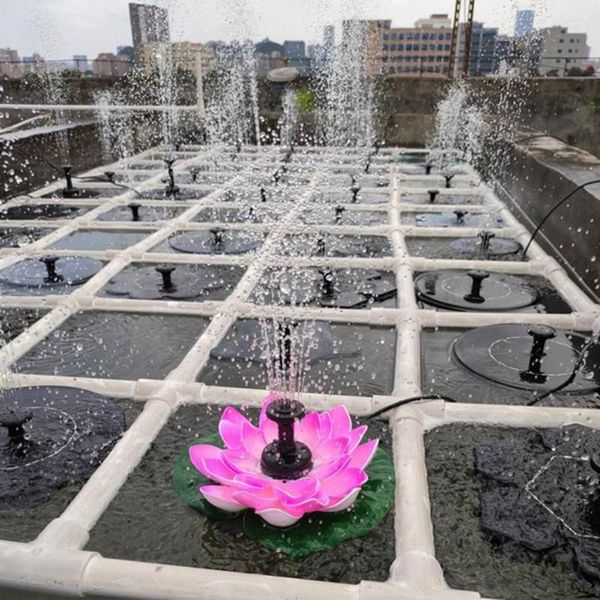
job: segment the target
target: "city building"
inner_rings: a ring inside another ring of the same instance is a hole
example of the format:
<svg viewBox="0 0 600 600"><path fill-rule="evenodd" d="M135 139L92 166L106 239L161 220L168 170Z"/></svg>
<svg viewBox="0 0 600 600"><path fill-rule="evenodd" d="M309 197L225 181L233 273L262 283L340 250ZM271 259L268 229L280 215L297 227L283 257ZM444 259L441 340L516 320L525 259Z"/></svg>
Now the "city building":
<svg viewBox="0 0 600 600"><path fill-rule="evenodd" d="M133 45L136 60L141 60L141 51L142 45L150 43L167 43L170 39L169 30L168 9L156 6L134 3L130 3L129 8Z"/></svg>
<svg viewBox="0 0 600 600"><path fill-rule="evenodd" d="M43 57L36 53L31 56L24 56L22 60L22 67L23 75L32 74L40 75L46 72L47 68L45 60Z"/></svg>
<svg viewBox="0 0 600 600"><path fill-rule="evenodd" d="M533 29L534 25L535 13L533 10L518 10L516 14L514 32L515 37L522 37L527 35L531 33Z"/></svg>
<svg viewBox="0 0 600 600"><path fill-rule="evenodd" d="M284 56L284 46L266 38L255 45L255 53L257 68L257 75L263 77L267 75L269 71L276 68L280 68L286 65L286 60Z"/></svg>
<svg viewBox="0 0 600 600"><path fill-rule="evenodd" d="M178 69L195 73L197 69L197 61L200 60L203 74L207 73L215 69L215 51L214 47L206 45L184 41L185 42L163 43L155 42L143 44L140 51L141 63L146 71L150 73L158 68L161 59L170 60L174 69Z"/></svg>
<svg viewBox="0 0 600 600"><path fill-rule="evenodd" d="M499 64L497 41L498 39L498 29L485 27L483 23L479 22L474 22L472 28L468 67L467 71L469 76L487 76L497 72ZM455 59L455 73L460 73L464 72L465 53L467 32L467 27L466 23L460 23L458 31L457 53Z"/></svg>
<svg viewBox="0 0 600 600"><path fill-rule="evenodd" d="M116 50L118 55L122 55L127 57L130 61L130 62L134 62L135 58L134 47L129 45L125 45L127 46L117 46Z"/></svg>
<svg viewBox="0 0 600 600"><path fill-rule="evenodd" d="M86 55L73 55L73 68L81 72L81 73L85 73L90 70L89 62Z"/></svg>
<svg viewBox="0 0 600 600"><path fill-rule="evenodd" d="M335 29L333 25L328 25L324 27L323 34L323 45L327 51L331 51L335 43Z"/></svg>
<svg viewBox="0 0 600 600"><path fill-rule="evenodd" d="M587 44L587 33L569 33L568 28L557 26L540 30L541 49L538 68L540 75L548 75L563 76L568 75L570 70L576 67L581 68L589 61L590 48Z"/></svg>
<svg viewBox="0 0 600 600"><path fill-rule="evenodd" d="M296 60L303 60L306 56L305 41L292 41L286 40L283 44L283 56L288 59L293 61Z"/></svg>
<svg viewBox="0 0 600 600"><path fill-rule="evenodd" d="M372 22L379 23L378 27L371 27L370 33L371 39L370 48L376 47L374 41L379 37L378 43L379 51L368 50L373 58L379 58L379 69L373 69L385 74L399 74L405 76L424 76L443 77L447 76L450 58L452 35L451 21L446 14L435 14L426 19L422 19L416 22L414 27L392 27L390 21Z"/></svg>
<svg viewBox="0 0 600 600"><path fill-rule="evenodd" d="M23 73L21 61L17 51L10 48L0 48L0 76L3 76L11 78L17 78L21 77Z"/></svg>
<svg viewBox="0 0 600 600"><path fill-rule="evenodd" d="M130 67L130 63L127 57L125 56L112 53L100 53L92 63L92 71L94 76L99 77L119 77L125 75L128 71Z"/></svg>

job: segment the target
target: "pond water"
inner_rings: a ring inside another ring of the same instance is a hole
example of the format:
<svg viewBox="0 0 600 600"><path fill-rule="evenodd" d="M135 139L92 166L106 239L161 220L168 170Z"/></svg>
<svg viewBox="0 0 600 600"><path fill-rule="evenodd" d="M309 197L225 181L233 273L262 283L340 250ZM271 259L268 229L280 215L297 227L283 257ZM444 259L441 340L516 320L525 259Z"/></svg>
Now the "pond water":
<svg viewBox="0 0 600 600"><path fill-rule="evenodd" d="M180 362L207 325L207 320L199 317L144 314L94 311L77 313L41 341L13 366L16 372L136 380L140 378L163 378Z"/></svg>

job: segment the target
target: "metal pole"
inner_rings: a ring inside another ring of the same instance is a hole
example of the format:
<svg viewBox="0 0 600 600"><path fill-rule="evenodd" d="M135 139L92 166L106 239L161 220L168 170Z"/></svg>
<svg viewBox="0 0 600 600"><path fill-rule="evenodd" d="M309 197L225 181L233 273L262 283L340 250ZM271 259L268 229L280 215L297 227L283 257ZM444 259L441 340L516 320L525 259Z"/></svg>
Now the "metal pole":
<svg viewBox="0 0 600 600"><path fill-rule="evenodd" d="M0 103L0 110L14 110L67 111L93 111L104 110L117 112L122 111L128 112L133 111L139 111L146 112L155 111L160 112L183 111L194 111L198 110L197 105L105 105L79 105L35 104L4 104Z"/></svg>
<svg viewBox="0 0 600 600"><path fill-rule="evenodd" d="M202 50L198 49L196 53L196 84L197 106L198 114L203 115L205 111L205 107L203 95L203 80L202 57Z"/></svg>

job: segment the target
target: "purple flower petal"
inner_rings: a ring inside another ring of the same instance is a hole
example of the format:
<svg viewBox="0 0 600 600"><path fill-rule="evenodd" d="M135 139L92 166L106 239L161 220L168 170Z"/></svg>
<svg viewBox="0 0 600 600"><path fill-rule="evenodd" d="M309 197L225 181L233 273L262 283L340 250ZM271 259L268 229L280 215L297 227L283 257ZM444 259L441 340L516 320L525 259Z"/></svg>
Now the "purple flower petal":
<svg viewBox="0 0 600 600"><path fill-rule="evenodd" d="M295 438L299 441L307 445L311 451L315 451L321 440L320 433L320 422L318 413L314 412L310 412L295 425Z"/></svg>
<svg viewBox="0 0 600 600"><path fill-rule="evenodd" d="M352 430L352 420L346 406L342 405L337 405L328 412L329 417L331 420L331 437L347 436Z"/></svg>
<svg viewBox="0 0 600 600"><path fill-rule="evenodd" d="M346 510L355 502L362 488L355 488L349 492L346 496L342 498L335 503L323 509L322 508L322 512L337 512L341 511Z"/></svg>
<svg viewBox="0 0 600 600"><path fill-rule="evenodd" d="M241 432L243 423L250 424L247 418L232 407L227 407L223 413L219 425L219 433L224 443L229 449L236 450L242 450Z"/></svg>
<svg viewBox="0 0 600 600"><path fill-rule="evenodd" d="M321 481L321 490L331 498L338 499L347 495L352 489L359 488L369 479L364 471L354 468L347 468Z"/></svg>
<svg viewBox="0 0 600 600"><path fill-rule="evenodd" d="M198 468L206 477L218 483L225 484L233 484L236 472L229 467L219 458L209 458L200 460L200 464Z"/></svg>
<svg viewBox="0 0 600 600"><path fill-rule="evenodd" d="M266 445L266 443L261 430L249 423L243 423L241 430L242 446L246 453L259 460Z"/></svg>
<svg viewBox="0 0 600 600"><path fill-rule="evenodd" d="M197 444L189 448L188 454L191 462L199 471L203 472L202 462L208 458L217 459L221 459L222 450L214 446L206 444Z"/></svg>
<svg viewBox="0 0 600 600"><path fill-rule="evenodd" d="M285 510L278 508L267 508L269 509L256 510L256 513L268 523L277 527L287 527L296 523L304 514L295 515Z"/></svg>
<svg viewBox="0 0 600 600"><path fill-rule="evenodd" d="M248 508L244 505L239 503L233 498L234 488L218 485L206 485L200 487L199 490L206 500L211 504L222 510L230 512L236 512Z"/></svg>
<svg viewBox="0 0 600 600"><path fill-rule="evenodd" d="M365 434L367 430L367 426L363 425L358 427L350 432L350 439L346 451L351 454L357 448Z"/></svg>
<svg viewBox="0 0 600 600"><path fill-rule="evenodd" d="M364 470L370 463L377 449L379 440L375 439L358 446L351 455L349 467L358 468Z"/></svg>

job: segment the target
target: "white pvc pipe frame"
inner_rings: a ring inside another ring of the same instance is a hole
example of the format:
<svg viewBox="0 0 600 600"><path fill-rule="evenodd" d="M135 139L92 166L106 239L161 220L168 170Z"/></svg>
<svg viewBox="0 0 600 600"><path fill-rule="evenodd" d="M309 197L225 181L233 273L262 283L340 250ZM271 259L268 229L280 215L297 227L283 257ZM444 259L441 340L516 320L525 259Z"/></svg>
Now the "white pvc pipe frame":
<svg viewBox="0 0 600 600"><path fill-rule="evenodd" d="M392 165L388 204L348 206L349 210L385 210L390 223L371 227L321 226L314 230L336 233L385 235L390 239L394 255L381 258L281 258L272 251L283 235L299 230L293 223L301 210L319 206L309 198L327 180L323 174L314 175L302 200L293 204L274 203L269 206L288 210L277 224L232 224L228 227L269 231L269 238L257 253L240 257L182 255L152 252L152 248L178 229L202 229L214 224L189 222L206 206L218 206L225 191L244 182L244 171L202 199L168 203L187 208L177 219L153 223L95 223L96 216L132 200L132 191L109 199L68 200L69 204L96 207L76 219L38 224L55 231L25 248L0 250L0 269L28 257L40 256L50 244L82 228L147 230L154 232L135 245L120 251L53 251L58 255L74 254L109 259L108 264L87 283L68 296L25 297L0 296L0 305L51 309L45 316L0 350L0 368L4 370L75 313L82 310L129 311L163 314L192 314L212 317L208 326L180 363L164 380L142 379L135 381L25 374L13 376L15 385L61 385L79 387L117 398L131 398L144 403L143 411L59 518L52 520L33 543L0 542L0 586L78 596L90 594L143 599L258 600L393 599L480 599L479 593L448 589L435 556L424 456L423 433L430 427L457 421L503 424L509 426L556 426L577 421L596 428L600 423L598 411L581 409L451 404L435 401L402 407L390 413L396 476L395 523L396 555L388 582L351 585L109 559L83 550L93 527L171 415L184 403L260 404L266 391L216 387L194 382L211 351L238 317L293 315L299 318L395 326L397 334L394 392L389 396L358 397L304 394L308 407L322 410L342 401L353 414L363 415L399 399L420 394L420 332L423 327L468 327L507 322L538 323L588 331L600 330L600 309L570 280L562 268L534 242L527 262L488 262L464 260L434 260L408 256L405 236L433 237L474 234L475 230L460 228L421 228L400 224L402 212L455 210L456 206L402 204L403 194L424 193L437 178L400 174L401 166ZM417 308L412 277L414 270L477 267L498 272L544 275L563 295L574 311L566 315L526 313L452 313ZM257 306L248 302L249 295L266 267L278 265L364 267L395 271L398 288L397 308L354 310ZM135 261L246 265L247 270L226 301L197 303L101 298L96 293L117 273ZM492 212L501 215L506 227L494 231L498 236L527 241L529 233L483 183L453 190L449 193L479 194L482 204L468 206L469 211ZM175 170L180 172L225 149L195 147L193 157L179 162ZM279 149L262 147L257 164L272 170ZM154 149L87 174L126 168L129 161L149 159ZM163 171L154 169L155 175L133 185L141 191L159 185ZM347 149L318 148L324 166ZM467 167L468 177L457 178L463 185L477 181L476 174ZM37 197L61 187L59 182L33 194ZM31 225L31 221L3 221L3 226ZM36 202L19 197L3 207ZM386 159L397 156L402 149L384 150ZM422 187L404 187L403 183L422 183ZM165 206L165 202L148 201L144 204ZM185 186L201 190L203 185Z"/></svg>

